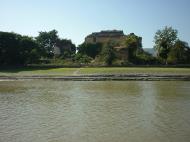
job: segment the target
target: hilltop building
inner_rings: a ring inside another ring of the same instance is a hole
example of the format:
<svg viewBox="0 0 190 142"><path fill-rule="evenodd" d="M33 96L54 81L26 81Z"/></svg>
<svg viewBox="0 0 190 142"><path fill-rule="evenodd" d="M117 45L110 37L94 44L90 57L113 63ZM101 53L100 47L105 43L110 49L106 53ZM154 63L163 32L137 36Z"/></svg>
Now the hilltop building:
<svg viewBox="0 0 190 142"><path fill-rule="evenodd" d="M117 30L106 30L108 31L95 32L89 35L85 38L85 43L88 44L93 44L100 43L104 44L110 42L110 41L116 43L116 46L114 48L116 57L121 60L127 60L129 56L129 50L126 46L126 41L130 38L132 37L136 39L135 45L133 46L138 46L140 51L141 50L143 50L139 47L142 47L142 38L135 35L134 33L130 33L129 35L125 35L123 31Z"/></svg>
<svg viewBox="0 0 190 142"><path fill-rule="evenodd" d="M115 30L108 30L106 31L96 32L89 35L85 38L85 43L89 44L90 42L90 44L101 43L105 43L111 41L118 43L120 43L125 40L126 36L123 31Z"/></svg>

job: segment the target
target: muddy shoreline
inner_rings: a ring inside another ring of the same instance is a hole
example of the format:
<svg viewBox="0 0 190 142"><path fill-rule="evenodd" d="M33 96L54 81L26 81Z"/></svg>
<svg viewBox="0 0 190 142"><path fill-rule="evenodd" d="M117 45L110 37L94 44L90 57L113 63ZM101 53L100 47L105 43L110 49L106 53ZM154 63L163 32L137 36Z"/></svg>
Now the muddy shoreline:
<svg viewBox="0 0 190 142"><path fill-rule="evenodd" d="M86 75L68 76L58 76L54 75L52 76L44 75L40 75L22 76L0 76L0 80L2 81L11 80L55 80L72 81L136 81L134 80L139 81L190 81L190 75L170 75L164 74L166 75L148 74L122 74L122 75L111 74L109 75Z"/></svg>

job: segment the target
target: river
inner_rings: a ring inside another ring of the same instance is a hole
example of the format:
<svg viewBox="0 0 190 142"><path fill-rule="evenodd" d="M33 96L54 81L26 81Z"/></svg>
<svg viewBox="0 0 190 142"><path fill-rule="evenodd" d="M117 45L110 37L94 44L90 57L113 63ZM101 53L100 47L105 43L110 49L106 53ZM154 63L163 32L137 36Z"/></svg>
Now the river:
<svg viewBox="0 0 190 142"><path fill-rule="evenodd" d="M186 81L102 81L98 82L98 81L91 82L87 81L63 81L41 80L21 80L19 81L0 81L0 142L163 142L189 142L190 138L190 82Z"/></svg>

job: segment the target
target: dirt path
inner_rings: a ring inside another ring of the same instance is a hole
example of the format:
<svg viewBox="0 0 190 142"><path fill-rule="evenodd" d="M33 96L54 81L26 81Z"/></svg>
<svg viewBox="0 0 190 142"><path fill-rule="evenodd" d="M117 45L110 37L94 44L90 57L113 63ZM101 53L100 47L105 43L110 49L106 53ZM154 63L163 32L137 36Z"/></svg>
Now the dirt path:
<svg viewBox="0 0 190 142"><path fill-rule="evenodd" d="M77 70L73 72L73 76L75 76L79 75L80 69L79 67Z"/></svg>

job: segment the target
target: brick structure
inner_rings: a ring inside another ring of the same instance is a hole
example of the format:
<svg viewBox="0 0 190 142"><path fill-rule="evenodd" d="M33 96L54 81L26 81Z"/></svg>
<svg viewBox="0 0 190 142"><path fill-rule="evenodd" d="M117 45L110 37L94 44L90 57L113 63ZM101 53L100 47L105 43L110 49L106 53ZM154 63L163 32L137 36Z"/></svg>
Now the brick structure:
<svg viewBox="0 0 190 142"><path fill-rule="evenodd" d="M126 48L126 43L127 39L132 37L132 38L136 39L136 42L134 46L137 46L139 49L136 50L142 50L142 38L137 36L133 33L128 34L130 35L125 35L123 31L115 30L108 30L106 31L96 32L89 35L85 38L85 43L88 44L93 44L100 43L105 44L111 41L112 42L116 43L116 45L117 46L113 47L115 51L115 56L116 54L117 59L124 60L124 61L128 60L129 56L129 50L127 46Z"/></svg>
<svg viewBox="0 0 190 142"><path fill-rule="evenodd" d="M105 43L110 41L118 43L120 43L125 40L126 36L124 35L123 31L113 30L108 31L110 30L106 31L96 32L89 35L85 38L85 43L95 44L96 43Z"/></svg>

